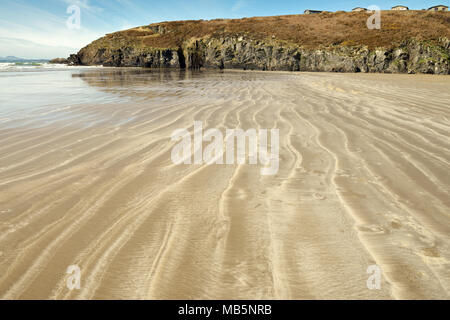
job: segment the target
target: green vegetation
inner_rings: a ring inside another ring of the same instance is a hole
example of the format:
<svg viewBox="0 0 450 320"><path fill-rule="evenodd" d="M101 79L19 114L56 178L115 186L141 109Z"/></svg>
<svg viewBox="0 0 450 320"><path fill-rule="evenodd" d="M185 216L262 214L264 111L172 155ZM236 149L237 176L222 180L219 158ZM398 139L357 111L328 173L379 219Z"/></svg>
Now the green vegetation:
<svg viewBox="0 0 450 320"><path fill-rule="evenodd" d="M18 66L42 66L42 64L41 63L31 62L32 63L28 62L15 62L15 65Z"/></svg>

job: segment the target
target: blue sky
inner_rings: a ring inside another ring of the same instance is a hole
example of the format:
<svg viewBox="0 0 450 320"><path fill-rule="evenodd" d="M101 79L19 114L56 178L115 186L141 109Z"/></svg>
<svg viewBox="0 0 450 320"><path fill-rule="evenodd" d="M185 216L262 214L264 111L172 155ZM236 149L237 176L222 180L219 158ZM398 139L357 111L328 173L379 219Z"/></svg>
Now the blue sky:
<svg viewBox="0 0 450 320"><path fill-rule="evenodd" d="M343 10L350 10L354 7L376 5L383 9L388 9L394 5L401 4L406 5L413 9L421 9L440 4L450 5L448 0L392 0L346 0L342 1L322 0L175 0L30 0L1 0L0 23L0 56L14 55L25 58L42 58L65 57L91 42L107 33L129 28L161 21L174 20L197 19L232 18L302 13L306 9L316 9L332 11ZM74 4L81 8L81 28L72 30L66 27L66 22L70 15L66 12L68 7Z"/></svg>

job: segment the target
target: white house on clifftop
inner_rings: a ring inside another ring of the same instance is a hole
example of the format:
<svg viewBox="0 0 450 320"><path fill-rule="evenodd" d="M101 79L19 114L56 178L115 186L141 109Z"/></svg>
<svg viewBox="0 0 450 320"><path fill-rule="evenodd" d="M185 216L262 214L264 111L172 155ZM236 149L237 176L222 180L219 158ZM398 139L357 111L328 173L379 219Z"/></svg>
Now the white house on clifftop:
<svg viewBox="0 0 450 320"><path fill-rule="evenodd" d="M434 6L428 9L428 11L448 11L448 6L442 5L436 5L438 6Z"/></svg>
<svg viewBox="0 0 450 320"><path fill-rule="evenodd" d="M324 11L317 10L313 10L307 9L309 10L305 10L304 13L305 14L318 14L323 12Z"/></svg>
<svg viewBox="0 0 450 320"><path fill-rule="evenodd" d="M400 5L398 5L393 7L392 6L391 10L408 10L410 9L406 6Z"/></svg>

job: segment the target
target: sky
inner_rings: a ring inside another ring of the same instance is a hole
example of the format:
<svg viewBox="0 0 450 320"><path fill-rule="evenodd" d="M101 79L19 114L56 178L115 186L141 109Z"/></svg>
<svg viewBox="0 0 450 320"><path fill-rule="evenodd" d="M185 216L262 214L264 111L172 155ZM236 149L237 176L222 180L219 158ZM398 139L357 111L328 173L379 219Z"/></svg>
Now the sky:
<svg viewBox="0 0 450 320"><path fill-rule="evenodd" d="M356 6L367 7L375 4L382 9L388 9L393 6L401 4L408 6L412 9L423 9L439 4L449 5L449 0L342 0L194 0L40 0L0 0L0 57L7 56L14 56L31 59L40 59L60 57L67 57L70 53L74 53L94 40L108 33L157 22L174 20L232 18L293 14L298 14L307 9L325 10L330 11L345 10L349 11ZM80 10L79 28L75 17L76 13L67 9L75 4Z"/></svg>

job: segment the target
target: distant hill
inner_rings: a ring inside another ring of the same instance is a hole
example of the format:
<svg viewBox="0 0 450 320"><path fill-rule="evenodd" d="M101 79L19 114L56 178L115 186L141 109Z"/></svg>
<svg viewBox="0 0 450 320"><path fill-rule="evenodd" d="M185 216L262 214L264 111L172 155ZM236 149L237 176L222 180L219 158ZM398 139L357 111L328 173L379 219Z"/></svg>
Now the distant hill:
<svg viewBox="0 0 450 320"><path fill-rule="evenodd" d="M0 63L7 63L20 62L39 63L43 63L49 61L48 59L26 59L13 56L8 56L6 57L0 57Z"/></svg>
<svg viewBox="0 0 450 320"><path fill-rule="evenodd" d="M12 62L17 61L24 60L24 59L13 56L8 56L6 57L0 57L0 61L3 62Z"/></svg>
<svg viewBox="0 0 450 320"><path fill-rule="evenodd" d="M158 67L187 68L216 68L227 69L231 68L263 70L362 72L421 73L450 74L450 12L410 11L381 11L381 29L369 30L366 24L370 14L363 12L343 12L251 18L162 22L109 34L95 41L70 57L69 62L73 64L89 65Z"/></svg>

